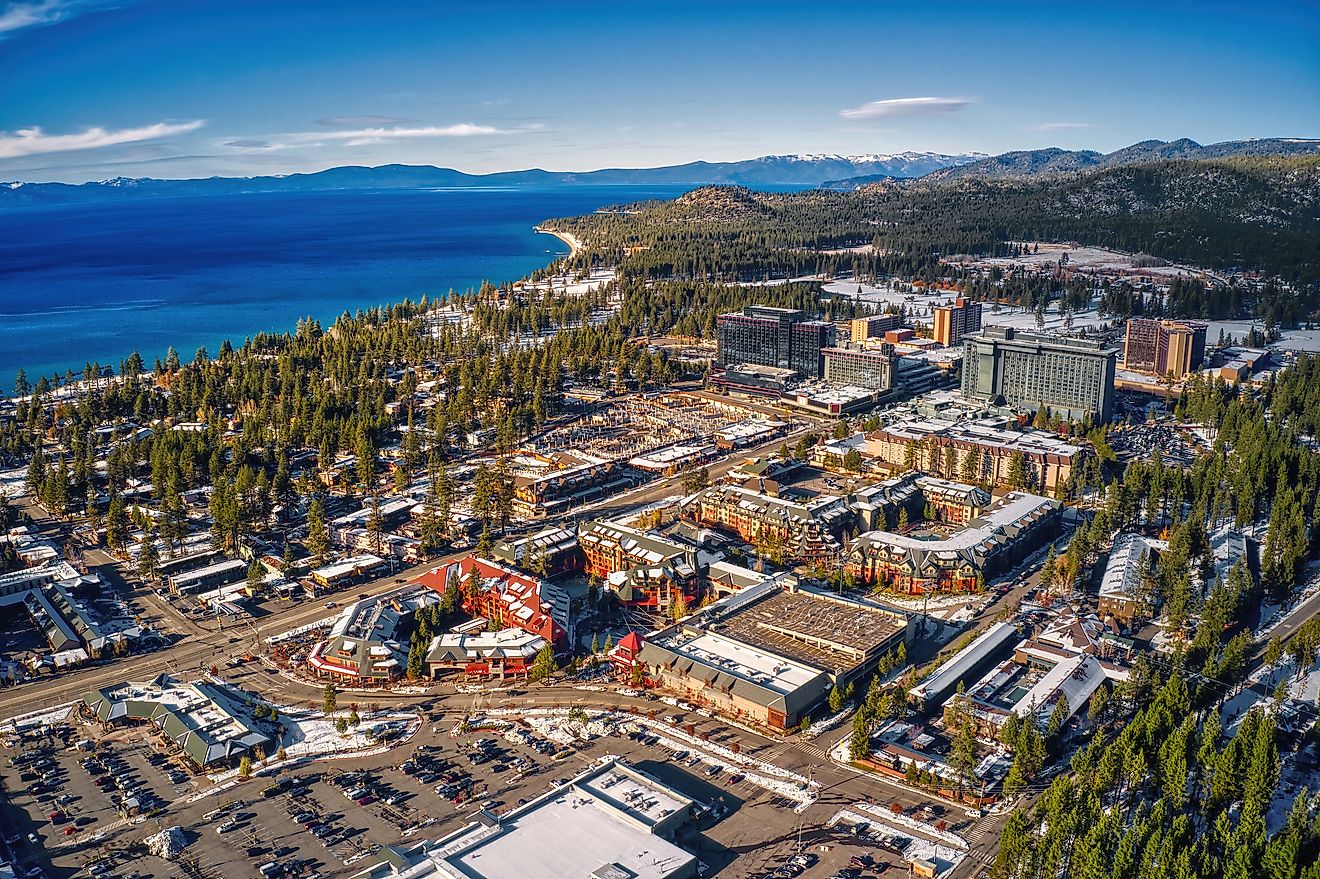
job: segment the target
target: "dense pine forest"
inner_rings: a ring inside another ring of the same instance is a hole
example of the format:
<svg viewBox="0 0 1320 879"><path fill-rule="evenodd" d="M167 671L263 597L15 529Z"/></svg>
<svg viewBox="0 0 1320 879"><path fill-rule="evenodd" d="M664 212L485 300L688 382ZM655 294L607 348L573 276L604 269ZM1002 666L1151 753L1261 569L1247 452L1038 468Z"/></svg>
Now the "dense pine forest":
<svg viewBox="0 0 1320 879"><path fill-rule="evenodd" d="M818 273L935 280L949 271L939 258L954 254L1007 255L1014 240L1077 241L1231 272L1256 270L1307 290L1297 315L1314 310L1320 271L1320 158L1255 157L1212 161L1171 161L1062 176L1003 180L971 179L877 183L852 192L762 193L736 187L705 187L671 202L647 203L549 223L588 243L576 259L579 265L621 265L627 273L647 277L750 281Z"/></svg>

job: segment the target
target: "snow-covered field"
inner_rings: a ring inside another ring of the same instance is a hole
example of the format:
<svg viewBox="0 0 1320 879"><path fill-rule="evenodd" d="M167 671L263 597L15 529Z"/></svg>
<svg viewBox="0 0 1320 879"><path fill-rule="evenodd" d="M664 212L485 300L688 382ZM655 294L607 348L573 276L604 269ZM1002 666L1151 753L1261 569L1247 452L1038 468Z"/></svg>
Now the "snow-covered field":
<svg viewBox="0 0 1320 879"><path fill-rule="evenodd" d="M342 734L335 729L335 721L319 712L302 712L282 715L286 730L284 749L290 758L325 755L334 755L345 752L357 752L378 746L378 736L391 729L399 731L404 738L411 734L420 723L416 715L404 713L390 713L373 716Z"/></svg>
<svg viewBox="0 0 1320 879"><path fill-rule="evenodd" d="M585 278L580 279L575 276L558 275L533 283L521 283L517 286L523 290L551 291L567 296L581 296L613 281L617 275L613 269L596 269Z"/></svg>

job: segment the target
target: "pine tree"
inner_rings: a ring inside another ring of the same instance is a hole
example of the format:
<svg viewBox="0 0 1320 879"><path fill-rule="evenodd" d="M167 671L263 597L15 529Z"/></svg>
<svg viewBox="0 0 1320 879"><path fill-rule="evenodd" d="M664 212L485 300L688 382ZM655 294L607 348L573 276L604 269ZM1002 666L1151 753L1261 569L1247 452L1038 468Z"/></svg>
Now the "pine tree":
<svg viewBox="0 0 1320 879"><path fill-rule="evenodd" d="M855 761L865 759L870 753L870 731L868 722L863 712L857 712L854 716L851 736L849 742L849 753L850 759Z"/></svg>
<svg viewBox="0 0 1320 879"><path fill-rule="evenodd" d="M325 714L329 715L335 713L337 706L337 688L333 682L330 682L325 685L323 699L323 709Z"/></svg>
<svg viewBox="0 0 1320 879"><path fill-rule="evenodd" d="M329 538L325 517L323 502L319 496L314 498L309 505L307 516L307 537L305 541L305 546L311 558L313 567L319 567L324 564L328 556L330 547Z"/></svg>

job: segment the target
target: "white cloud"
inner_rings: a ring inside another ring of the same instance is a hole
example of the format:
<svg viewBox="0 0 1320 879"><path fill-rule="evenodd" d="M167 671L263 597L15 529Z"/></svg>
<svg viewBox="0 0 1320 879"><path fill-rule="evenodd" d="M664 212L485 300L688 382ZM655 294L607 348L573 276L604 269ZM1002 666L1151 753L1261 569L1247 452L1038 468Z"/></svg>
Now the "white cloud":
<svg viewBox="0 0 1320 879"><path fill-rule="evenodd" d="M100 0L32 0L32 2L11 2L0 5L0 40L8 35L27 28L49 25L84 13L106 8L109 4Z"/></svg>
<svg viewBox="0 0 1320 879"><path fill-rule="evenodd" d="M431 138L448 138L503 134L510 132L489 126L466 123L445 126L399 127L370 127L350 130L310 133L305 135L308 139L323 140L341 140L352 146L362 143L376 143L398 139Z"/></svg>
<svg viewBox="0 0 1320 879"><path fill-rule="evenodd" d="M910 116L919 116L953 112L963 109L972 103L972 99L953 97L910 97L881 100L872 102L857 107L841 110L839 116L848 119L865 119Z"/></svg>
<svg viewBox="0 0 1320 879"><path fill-rule="evenodd" d="M206 123L202 120L181 123L161 123L130 129L110 130L100 127L89 128L79 133L58 135L45 133L41 127L20 129L13 133L0 132L0 160L31 155L89 149L152 140L195 131Z"/></svg>
<svg viewBox="0 0 1320 879"><path fill-rule="evenodd" d="M521 133L535 126L519 129L503 129L491 126L468 123L459 123L446 126L378 126L339 130L278 134L258 139L248 138L230 139L220 142L225 146L249 150L264 150L281 149L293 146L317 147L335 143L351 146L374 145L399 140L434 138L463 138L479 136Z"/></svg>
<svg viewBox="0 0 1320 879"><path fill-rule="evenodd" d="M1072 129L1080 129L1093 127L1089 123L1073 122L1045 122L1030 127L1031 130L1038 130L1042 131Z"/></svg>

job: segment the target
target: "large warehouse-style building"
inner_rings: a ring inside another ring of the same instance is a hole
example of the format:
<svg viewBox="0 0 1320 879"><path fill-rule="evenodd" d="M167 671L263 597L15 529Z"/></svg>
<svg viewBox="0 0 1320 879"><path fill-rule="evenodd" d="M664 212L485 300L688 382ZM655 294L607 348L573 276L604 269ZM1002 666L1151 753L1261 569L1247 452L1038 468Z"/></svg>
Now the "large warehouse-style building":
<svg viewBox="0 0 1320 879"><path fill-rule="evenodd" d="M645 635L638 658L650 683L733 717L779 730L791 728L825 699L834 685L854 682L873 672L883 655L906 642L910 618L900 611L770 580L728 596L672 626Z"/></svg>

